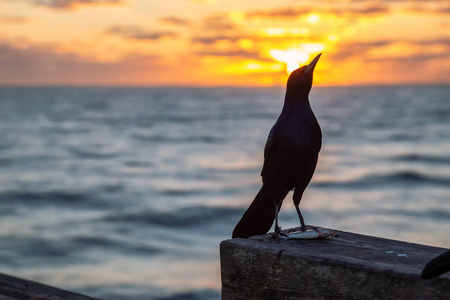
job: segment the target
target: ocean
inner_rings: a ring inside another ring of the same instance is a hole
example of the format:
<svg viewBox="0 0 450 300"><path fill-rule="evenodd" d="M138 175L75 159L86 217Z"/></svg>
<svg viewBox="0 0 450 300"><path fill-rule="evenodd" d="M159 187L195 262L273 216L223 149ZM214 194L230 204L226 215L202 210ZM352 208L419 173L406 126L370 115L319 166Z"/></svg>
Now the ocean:
<svg viewBox="0 0 450 300"><path fill-rule="evenodd" d="M261 186L260 174L265 140L283 105L285 88L14 88L2 87L0 94L0 272L32 280L103 299L190 299L195 300L220 299L220 275L219 242L229 238L235 225ZM450 86L384 86L380 87L313 87L309 100L323 131L323 144L317 169L300 205L307 224L430 245L450 248ZM300 225L289 193L280 214L280 227L287 228Z"/></svg>

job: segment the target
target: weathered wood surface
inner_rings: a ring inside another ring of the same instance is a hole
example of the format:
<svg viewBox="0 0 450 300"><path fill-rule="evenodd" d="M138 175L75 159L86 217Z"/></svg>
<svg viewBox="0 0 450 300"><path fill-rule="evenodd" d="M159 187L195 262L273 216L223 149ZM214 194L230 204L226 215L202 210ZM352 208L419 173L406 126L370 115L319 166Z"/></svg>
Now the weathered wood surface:
<svg viewBox="0 0 450 300"><path fill-rule="evenodd" d="M420 278L421 271L428 261L447 250L446 249L362 235L347 232L337 231L338 236L322 240L281 240L279 244L267 235L258 236L247 239L232 239L221 242L222 299L356 299L450 299L450 273L431 280L424 280Z"/></svg>
<svg viewBox="0 0 450 300"><path fill-rule="evenodd" d="M86 296L66 291L31 281L0 274L0 300L10 300L14 299L27 300L50 300L48 299L57 300L95 300L97 299Z"/></svg>

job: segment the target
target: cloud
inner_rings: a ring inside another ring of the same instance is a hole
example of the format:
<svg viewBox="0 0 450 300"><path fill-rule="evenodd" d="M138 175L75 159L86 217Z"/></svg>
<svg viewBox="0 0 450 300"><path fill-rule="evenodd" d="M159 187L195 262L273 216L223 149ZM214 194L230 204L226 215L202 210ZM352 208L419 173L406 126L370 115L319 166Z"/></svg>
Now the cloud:
<svg viewBox="0 0 450 300"><path fill-rule="evenodd" d="M361 42L341 43L338 48L338 52L330 55L330 59L336 62L340 62L344 60L357 58L367 62L385 62L390 61L400 63L421 63L433 60L438 60L444 58L450 58L450 39L444 39L435 39L415 41L402 41L382 40L370 42Z"/></svg>
<svg viewBox="0 0 450 300"><path fill-rule="evenodd" d="M414 43L421 45L444 45L450 47L450 38L442 38L440 39L434 39L426 40L414 41Z"/></svg>
<svg viewBox="0 0 450 300"><path fill-rule="evenodd" d="M450 58L450 53L446 52L447 53L419 53L407 56L397 55L399 56L390 56L385 58L381 57L373 58L366 59L366 61L371 62L392 62L403 63L414 64L425 63L431 61L438 61L439 59Z"/></svg>
<svg viewBox="0 0 450 300"><path fill-rule="evenodd" d="M335 61L339 61L355 57L364 57L368 51L372 49L376 49L382 47L391 43L391 41L385 40L378 40L380 41L366 42L355 42L343 43L339 44L338 50L336 53L332 54L330 58Z"/></svg>
<svg viewBox="0 0 450 300"><path fill-rule="evenodd" d="M19 16L3 16L5 17L0 17L0 22L4 23L13 24L21 24L29 22L31 20L27 17Z"/></svg>
<svg viewBox="0 0 450 300"><path fill-rule="evenodd" d="M442 15L446 15L450 14L450 6L449 4L445 7L441 6L437 7L432 7L414 6L408 7L404 9L405 12L415 14L423 14Z"/></svg>
<svg viewBox="0 0 450 300"><path fill-rule="evenodd" d="M105 5L113 5L120 4L124 3L124 0L31 0L33 1L26 1L32 4L38 6L42 6L54 9L64 10L68 10L76 8L82 6ZM20 0L23 1L25 0Z"/></svg>
<svg viewBox="0 0 450 300"><path fill-rule="evenodd" d="M238 29L236 24L231 21L228 14L215 14L204 19L203 22L203 30L208 31L219 31L234 30Z"/></svg>
<svg viewBox="0 0 450 300"><path fill-rule="evenodd" d="M366 13L370 14L373 13L383 13L385 9L388 9L391 5L395 5L398 11L399 11L417 14L439 14L444 15L450 13L450 3L444 3L447 1L437 0L406 0L408 1L400 0L382 0L375 2L371 0L353 0L349 1L333 0L321 0L321 2L326 4L331 5L339 3L345 3L356 6L361 5L367 5L367 8L351 9L350 10L356 13L360 13L362 14Z"/></svg>
<svg viewBox="0 0 450 300"><path fill-rule="evenodd" d="M199 45L208 47L220 42L227 42L231 44L235 43L244 38L246 39L250 38L246 35L242 35L239 26L233 22L230 18L229 14L222 14L215 14L208 16L196 24L193 24L192 29L191 43Z"/></svg>
<svg viewBox="0 0 450 300"><path fill-rule="evenodd" d="M345 4L351 3L355 4L362 3L369 4L375 2L372 0L319 0L316 2L320 2L326 4L346 3ZM418 2L427 3L438 3L443 1L441 0L379 0L376 2L383 3L414 3Z"/></svg>
<svg viewBox="0 0 450 300"><path fill-rule="evenodd" d="M246 13L246 16L251 19L252 18L294 18L311 12L311 9L307 8L292 8L288 7L290 8L282 8L267 10L263 10L251 11Z"/></svg>
<svg viewBox="0 0 450 300"><path fill-rule="evenodd" d="M32 85L36 84L41 85L68 85L125 84L135 84L144 83L151 77L150 72L157 72L166 68L160 64L160 59L158 56L137 54L137 53L125 55L116 61L106 62L86 59L74 53L58 51L56 46L39 44L31 44L19 47L5 41L0 41L0 85Z"/></svg>
<svg viewBox="0 0 450 300"><path fill-rule="evenodd" d="M246 13L247 18L251 19L254 18L285 18L283 19L295 18L312 13L329 13L339 15L373 15L380 14L389 13L390 10L388 6L379 3L377 4L368 3L367 5L363 6L336 6L328 5L325 7L318 6L314 7L297 7L295 8L289 7L267 10L263 10L251 11Z"/></svg>
<svg viewBox="0 0 450 300"><path fill-rule="evenodd" d="M215 42L224 41L228 41L232 43L234 43L241 39L248 38L250 37L246 36L231 36L221 35L218 35L214 36L205 36L193 37L192 40L193 43L197 43L205 45L211 45L217 43Z"/></svg>
<svg viewBox="0 0 450 300"><path fill-rule="evenodd" d="M362 14L366 15L377 14L389 13L390 9L386 6L380 5L372 5L363 8L350 10L350 13L357 14ZM346 11L341 11L341 13L345 12Z"/></svg>
<svg viewBox="0 0 450 300"><path fill-rule="evenodd" d="M178 36L178 34L174 32L170 31L148 31L144 29L137 26L127 25L116 25L109 28L104 32L111 34L117 35L123 38L141 40L158 40L164 38L173 38Z"/></svg>
<svg viewBox="0 0 450 300"><path fill-rule="evenodd" d="M219 32L225 32L234 31L239 29L237 24L231 20L228 13L215 13L202 19L192 20L187 18L174 16L170 16L164 17L159 19L160 24L165 25L181 27L190 27L192 32L200 32L204 34L213 32L216 34Z"/></svg>
<svg viewBox="0 0 450 300"><path fill-rule="evenodd" d="M242 58L253 59L261 61L265 59L262 59L258 52L254 51L236 50L231 50L227 51L200 51L195 53L202 56L221 56L225 57Z"/></svg>
<svg viewBox="0 0 450 300"><path fill-rule="evenodd" d="M191 24L191 21L185 18L175 17L171 16L173 17L168 17L162 18L161 17L160 22L165 25L182 26L187 26Z"/></svg>

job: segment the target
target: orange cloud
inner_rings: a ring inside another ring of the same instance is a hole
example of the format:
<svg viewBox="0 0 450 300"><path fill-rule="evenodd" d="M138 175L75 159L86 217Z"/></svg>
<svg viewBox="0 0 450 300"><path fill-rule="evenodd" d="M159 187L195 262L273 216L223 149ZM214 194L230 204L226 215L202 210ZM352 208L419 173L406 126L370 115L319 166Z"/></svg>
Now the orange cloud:
<svg viewBox="0 0 450 300"><path fill-rule="evenodd" d="M262 58L260 54L256 51L230 50L232 51L200 51L196 52L197 55L204 56L219 56L233 58L249 58L254 59L259 61L263 61L267 59Z"/></svg>
<svg viewBox="0 0 450 300"><path fill-rule="evenodd" d="M27 17L21 16L3 16L5 17L1 17L0 20L2 23L15 24L21 24L29 22L31 20Z"/></svg>
<svg viewBox="0 0 450 300"><path fill-rule="evenodd" d="M191 22L190 20L185 18L175 17L171 16L173 17L169 17L161 18L160 20L161 24L167 25L182 26L186 26L191 24Z"/></svg>
<svg viewBox="0 0 450 300"><path fill-rule="evenodd" d="M251 11L246 13L246 15L249 19L256 18L280 18L284 19L297 18L303 16L310 17L310 14L315 13L327 14L344 15L370 15L385 14L391 12L388 6L380 4L370 4L355 7L353 6L332 6L328 5L323 7L319 5L320 6L309 7L295 7L277 8L269 10L265 10Z"/></svg>
<svg viewBox="0 0 450 300"><path fill-rule="evenodd" d="M218 6L197 7L191 3L176 8L162 5L156 10L152 10L153 4L146 0L97 0L29 0L30 4L66 10L82 6L130 4L124 10L105 10L101 16L85 9L69 18L50 10L42 10L40 18L35 20L30 7L20 13L24 19L4 16L0 21L4 25L0 33L3 38L17 43L0 42L2 53L0 60L0 83L33 81L33 77L39 82L62 82L117 83L167 84L175 80L172 84L215 85L262 85L285 84L287 70L303 64L319 52L324 52L317 70L316 84L360 84L386 82L420 82L428 74L427 80L448 80L450 47L445 15L447 6L438 1L348 1L318 0L306 5L279 6L279 1L271 0L272 8L260 9L257 4L222 1L214 1ZM5 7L11 4L11 11L16 11L24 0L3 1ZM426 7L421 15L412 14L421 7ZM389 79L384 72L387 68L391 69ZM413 67L424 72L412 72ZM58 30L58 26L64 26L64 31ZM91 74L99 76L96 80Z"/></svg>
<svg viewBox="0 0 450 300"><path fill-rule="evenodd" d="M73 52L66 52L59 50L57 46L41 44L30 44L18 46L4 41L0 43L0 51L2 54L0 57L0 83L4 85L26 85L30 84L51 85L55 84L58 85L73 84L84 85L127 84L144 84L148 82L152 72L158 72L167 68L166 66L160 64L160 57L152 55L144 55L137 53L129 53L114 61L108 62L103 62L91 59L84 58Z"/></svg>
<svg viewBox="0 0 450 300"><path fill-rule="evenodd" d="M115 5L124 3L124 0L33 0L31 1L26 1L32 4L38 6L42 6L54 9L64 10L68 10L77 8L82 6L105 5Z"/></svg>
<svg viewBox="0 0 450 300"><path fill-rule="evenodd" d="M177 33L170 31L148 31L138 26L126 25L115 25L105 30L106 33L118 35L124 38L130 39L143 40L158 40L164 38L173 38L177 36Z"/></svg>
<svg viewBox="0 0 450 300"><path fill-rule="evenodd" d="M384 40L369 42L353 42L341 43L335 53L331 54L330 58L334 61L338 62L344 60L351 60L357 57L362 60L367 62L372 61L376 61L380 62L385 61L391 61L415 63L420 63L429 60L440 58L450 58L450 38L446 39L437 39L418 41L404 41Z"/></svg>

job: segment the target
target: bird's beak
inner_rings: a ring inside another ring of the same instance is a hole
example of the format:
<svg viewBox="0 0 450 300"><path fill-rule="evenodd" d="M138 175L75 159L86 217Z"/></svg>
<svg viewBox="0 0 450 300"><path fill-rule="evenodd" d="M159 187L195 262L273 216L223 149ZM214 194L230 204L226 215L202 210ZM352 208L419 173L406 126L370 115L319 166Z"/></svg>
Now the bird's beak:
<svg viewBox="0 0 450 300"><path fill-rule="evenodd" d="M312 74L317 63L322 53L319 53L307 66L303 74L310 75Z"/></svg>

